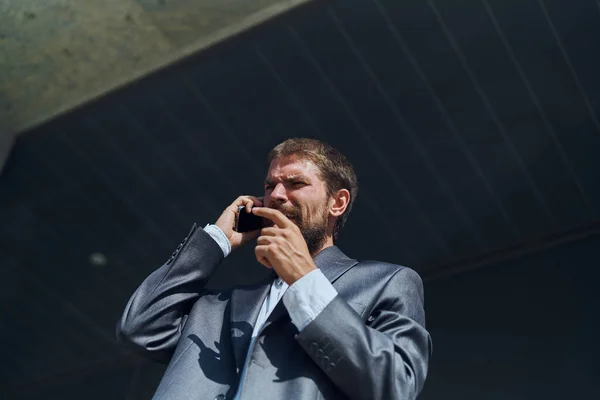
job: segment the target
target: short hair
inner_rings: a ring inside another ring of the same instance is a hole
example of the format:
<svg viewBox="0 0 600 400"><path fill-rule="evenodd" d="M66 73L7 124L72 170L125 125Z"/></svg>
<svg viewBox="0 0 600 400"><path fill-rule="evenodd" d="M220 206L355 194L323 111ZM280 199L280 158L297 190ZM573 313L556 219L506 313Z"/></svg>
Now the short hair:
<svg viewBox="0 0 600 400"><path fill-rule="evenodd" d="M344 155L336 149L324 142L316 139L304 138L291 138L277 145L269 152L268 157L269 166L273 160L288 156L297 156L299 159L311 161L318 168L321 179L325 182L329 196L341 189L347 189L350 194L350 200L346 209L342 215L336 221L333 233L333 239L337 240L339 233L346 222L355 200L358 192L358 180L352 165Z"/></svg>

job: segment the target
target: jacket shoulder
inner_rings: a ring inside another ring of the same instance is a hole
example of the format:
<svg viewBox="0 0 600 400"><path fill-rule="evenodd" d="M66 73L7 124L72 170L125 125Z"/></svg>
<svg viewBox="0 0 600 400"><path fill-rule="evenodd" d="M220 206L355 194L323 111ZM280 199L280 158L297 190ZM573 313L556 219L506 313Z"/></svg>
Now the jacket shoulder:
<svg viewBox="0 0 600 400"><path fill-rule="evenodd" d="M418 292L422 286L422 281L418 274L411 268L401 265L392 263L373 260L361 260L344 274L334 285L338 291L347 301L360 303L365 306L371 304L382 295L389 292L398 294L402 292L401 288L406 287L416 287Z"/></svg>
<svg viewBox="0 0 600 400"><path fill-rule="evenodd" d="M358 271L355 272L378 276L382 278L386 277L390 277L397 275L401 276L420 277L418 273L413 269L407 266L382 261L372 260L361 260L352 268Z"/></svg>

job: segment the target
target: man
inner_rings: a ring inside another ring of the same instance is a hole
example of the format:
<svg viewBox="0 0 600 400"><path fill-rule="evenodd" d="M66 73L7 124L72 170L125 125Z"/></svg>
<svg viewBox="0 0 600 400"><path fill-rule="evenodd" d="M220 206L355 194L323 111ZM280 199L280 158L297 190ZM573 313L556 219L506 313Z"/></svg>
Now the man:
<svg viewBox="0 0 600 400"><path fill-rule="evenodd" d="M241 196L226 209L215 224L202 229L194 227L168 261L146 279L132 296L117 327L118 338L143 354L169 365L153 398L170 400L223 399L414 399L423 388L432 345L425 327L422 281L412 269L388 263L357 261L346 256L334 243L350 212L358 189L356 176L351 165L341 153L322 142L311 139L289 139L270 151L264 198ZM220 292L206 290L204 286L221 261L232 251L256 238L255 254L257 261L274 271L273 278L257 285ZM240 205L268 222L263 229L245 233L235 232L234 227Z"/></svg>

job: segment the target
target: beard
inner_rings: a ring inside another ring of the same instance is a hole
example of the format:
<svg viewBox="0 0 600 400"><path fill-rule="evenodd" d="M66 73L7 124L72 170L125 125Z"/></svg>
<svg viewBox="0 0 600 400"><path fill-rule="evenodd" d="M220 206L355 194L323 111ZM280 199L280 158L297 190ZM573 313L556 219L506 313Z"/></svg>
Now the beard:
<svg viewBox="0 0 600 400"><path fill-rule="evenodd" d="M309 222L305 219L300 208L292 206L282 206L272 207L280 211L296 225L297 225L307 245L310 254L314 256L317 251L319 251L325 242L327 237L328 219L328 214L326 208L323 206L320 218L316 221Z"/></svg>

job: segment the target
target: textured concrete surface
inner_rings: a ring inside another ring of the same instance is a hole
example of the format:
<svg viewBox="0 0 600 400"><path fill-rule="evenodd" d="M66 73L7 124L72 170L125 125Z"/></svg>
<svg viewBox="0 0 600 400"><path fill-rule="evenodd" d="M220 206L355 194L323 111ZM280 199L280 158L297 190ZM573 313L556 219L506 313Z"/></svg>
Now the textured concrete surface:
<svg viewBox="0 0 600 400"><path fill-rule="evenodd" d="M217 42L277 15L309 0L37 0L0 0L0 166L15 134L34 126L99 95L189 54L199 51Z"/></svg>

